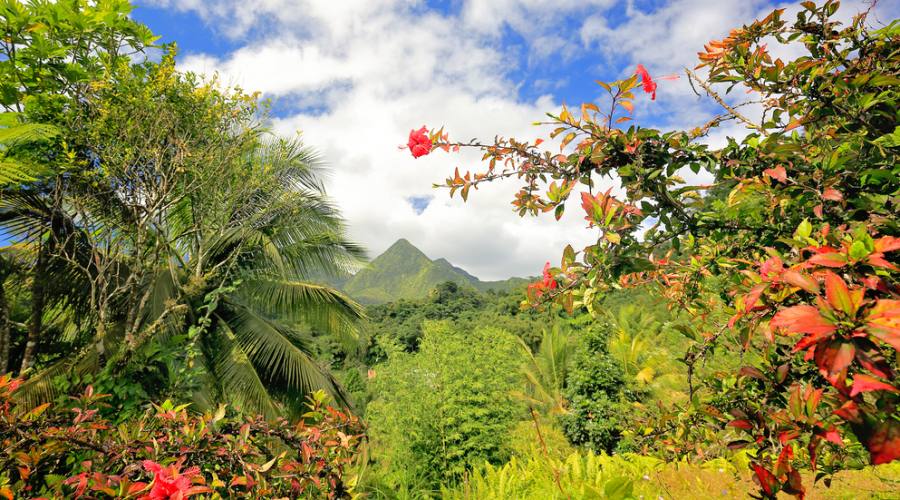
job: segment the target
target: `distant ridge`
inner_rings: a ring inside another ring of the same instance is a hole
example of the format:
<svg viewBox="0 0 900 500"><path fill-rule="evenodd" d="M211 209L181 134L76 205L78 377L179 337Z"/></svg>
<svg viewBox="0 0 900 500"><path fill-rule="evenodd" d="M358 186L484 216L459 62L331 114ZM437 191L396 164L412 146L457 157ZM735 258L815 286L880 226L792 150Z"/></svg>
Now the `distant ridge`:
<svg viewBox="0 0 900 500"><path fill-rule="evenodd" d="M356 274L333 284L361 303L375 304L398 300L423 298L440 283L450 281L482 291L492 290L507 291L522 288L529 282L523 278L514 278L498 281L482 281L443 258L432 260L406 239L401 238Z"/></svg>

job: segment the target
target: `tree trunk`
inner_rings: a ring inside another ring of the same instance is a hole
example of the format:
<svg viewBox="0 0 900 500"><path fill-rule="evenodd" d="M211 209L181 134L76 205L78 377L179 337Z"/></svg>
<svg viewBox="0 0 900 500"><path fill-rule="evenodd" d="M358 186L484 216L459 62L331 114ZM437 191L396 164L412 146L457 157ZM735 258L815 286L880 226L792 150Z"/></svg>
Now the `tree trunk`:
<svg viewBox="0 0 900 500"><path fill-rule="evenodd" d="M31 290L32 300L31 314L29 322L25 348L19 373L23 373L32 366L33 366L37 352L37 345L42 329L42 320L45 304L45 294L44 285L45 275L46 249L43 243L39 245L38 252L38 258L33 273L33 278Z"/></svg>

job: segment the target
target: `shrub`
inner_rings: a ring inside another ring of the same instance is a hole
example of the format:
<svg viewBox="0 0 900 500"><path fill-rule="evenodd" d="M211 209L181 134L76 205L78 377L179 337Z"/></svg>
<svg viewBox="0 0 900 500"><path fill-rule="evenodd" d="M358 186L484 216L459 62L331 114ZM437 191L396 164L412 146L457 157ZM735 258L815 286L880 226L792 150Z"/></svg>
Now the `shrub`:
<svg viewBox="0 0 900 500"><path fill-rule="evenodd" d="M572 444L587 446L596 452L613 452L622 438L623 431L628 427L631 410L631 402L635 400L635 394L628 389L622 367L608 352L609 324L599 323L594 328L584 330L579 351L568 376L565 394L568 404L568 412L560 417L563 431Z"/></svg>
<svg viewBox="0 0 900 500"><path fill-rule="evenodd" d="M243 416L231 413L223 405L214 413L199 415L189 413L185 405L176 406L169 402L153 407L143 416L114 425L98 414L105 395L95 394L91 387L67 406L45 404L26 412L19 410L12 396L21 381L4 376L0 378L0 497L62 497L165 498L203 493L232 497L247 496L349 498L344 469L351 463L361 442L363 429L357 418L324 405L324 392L315 393L302 420L292 424L282 419L270 423L259 416Z"/></svg>

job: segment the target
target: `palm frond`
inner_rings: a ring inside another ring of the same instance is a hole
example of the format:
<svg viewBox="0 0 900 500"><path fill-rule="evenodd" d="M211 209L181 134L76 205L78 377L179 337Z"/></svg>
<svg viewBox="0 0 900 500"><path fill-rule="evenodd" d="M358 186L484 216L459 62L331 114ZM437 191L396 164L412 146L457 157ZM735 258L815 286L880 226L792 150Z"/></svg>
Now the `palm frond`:
<svg viewBox="0 0 900 500"><path fill-rule="evenodd" d="M43 124L20 124L3 128L0 128L0 145L7 147L13 147L18 145L51 139L59 134L59 129L55 126Z"/></svg>
<svg viewBox="0 0 900 500"><path fill-rule="evenodd" d="M261 413L271 418L278 414L271 396L260 378L253 364L238 343L235 335L226 322L219 317L218 328L215 337L216 349L219 353L214 356L212 369L223 392L232 403L244 410Z"/></svg>
<svg viewBox="0 0 900 500"><path fill-rule="evenodd" d="M230 298L225 308L229 314L220 315L235 335L237 344L254 366L261 379L270 387L280 387L298 397L303 397L317 390L325 390L342 403L349 406L349 402L343 390L330 373L313 359L309 341L293 330Z"/></svg>
<svg viewBox="0 0 900 500"><path fill-rule="evenodd" d="M273 317L277 317L303 323L336 337L350 353L356 352L360 345L359 323L365 316L365 311L360 305L341 292L325 285L306 282L275 279L257 279L245 280L237 291L243 302Z"/></svg>
<svg viewBox="0 0 900 500"><path fill-rule="evenodd" d="M315 150L306 146L298 139L288 139L268 135L260 138L258 147L253 150L250 160L253 164L278 173L278 179L281 185L295 189L304 188L324 192L323 174L325 173L320 156Z"/></svg>
<svg viewBox="0 0 900 500"><path fill-rule="evenodd" d="M54 379L63 375L72 374L80 376L97 373L101 368L97 354L94 349L83 349L77 353L63 358L51 364L27 378L15 393L14 397L19 411L27 411L41 404L51 402L60 395L57 387L54 383Z"/></svg>

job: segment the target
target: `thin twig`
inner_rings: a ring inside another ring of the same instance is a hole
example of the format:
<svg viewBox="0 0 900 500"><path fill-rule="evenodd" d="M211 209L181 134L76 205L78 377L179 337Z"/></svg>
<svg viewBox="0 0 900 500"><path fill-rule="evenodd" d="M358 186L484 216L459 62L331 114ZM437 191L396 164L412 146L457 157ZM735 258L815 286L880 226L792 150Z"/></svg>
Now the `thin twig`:
<svg viewBox="0 0 900 500"><path fill-rule="evenodd" d="M769 135L767 131L740 113L734 108L729 105L713 90L709 84L698 77L692 70L685 68L685 71L688 77L689 82L693 80L711 97L730 114L750 127L765 136Z"/></svg>

